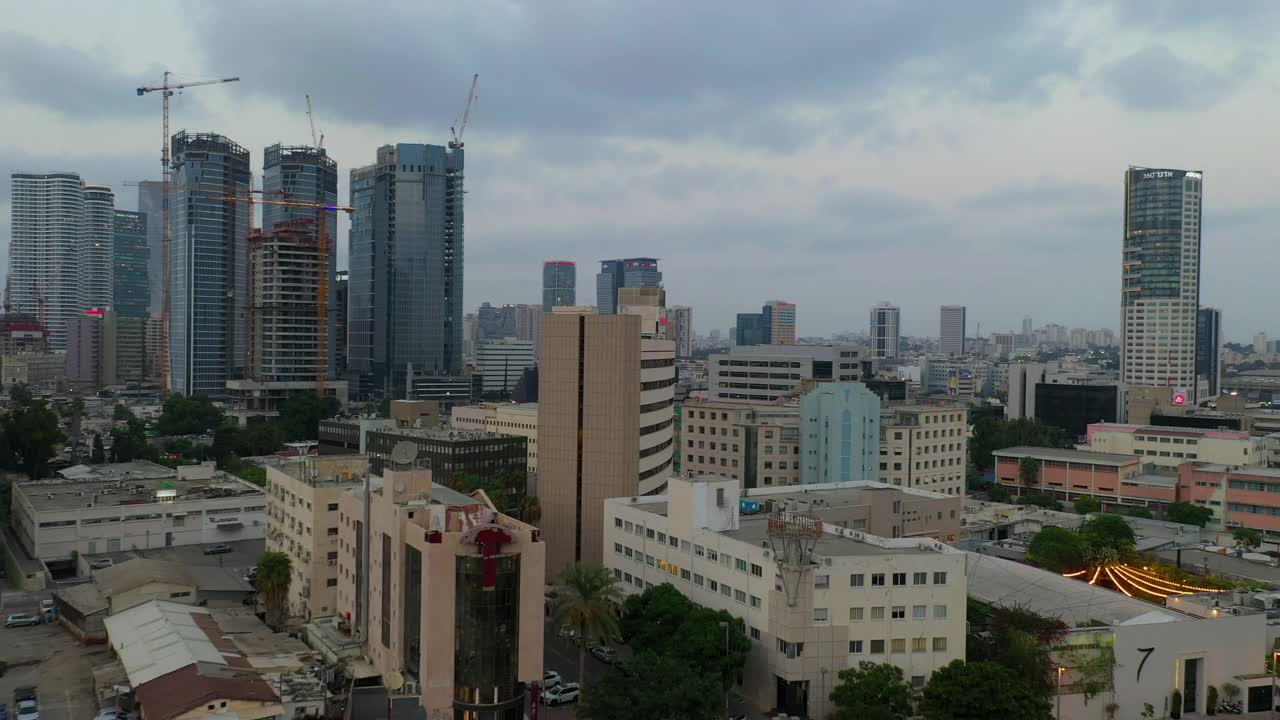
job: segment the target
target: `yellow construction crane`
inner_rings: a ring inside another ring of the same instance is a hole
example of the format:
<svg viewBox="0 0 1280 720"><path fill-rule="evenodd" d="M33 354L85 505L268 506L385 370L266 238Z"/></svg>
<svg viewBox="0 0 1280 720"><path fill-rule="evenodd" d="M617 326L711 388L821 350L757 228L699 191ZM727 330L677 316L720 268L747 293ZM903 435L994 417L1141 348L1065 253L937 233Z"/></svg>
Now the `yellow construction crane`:
<svg viewBox="0 0 1280 720"><path fill-rule="evenodd" d="M171 72L165 70L161 86L137 88L137 95L142 96L152 92L160 92L162 97L163 132L162 145L162 281L161 351L162 387L167 393L170 389L170 376L168 342L169 284L168 260L170 237L169 217L170 199L169 194L172 170L170 155L170 133L169 129L170 99L175 92L199 86L237 82L239 77L171 84L170 80Z"/></svg>
<svg viewBox="0 0 1280 720"><path fill-rule="evenodd" d="M463 136L475 98L475 92L478 79L478 74L474 74L468 97L462 114L459 120L455 120L455 125L450 127L452 138L448 144L449 149L459 149L464 147Z"/></svg>

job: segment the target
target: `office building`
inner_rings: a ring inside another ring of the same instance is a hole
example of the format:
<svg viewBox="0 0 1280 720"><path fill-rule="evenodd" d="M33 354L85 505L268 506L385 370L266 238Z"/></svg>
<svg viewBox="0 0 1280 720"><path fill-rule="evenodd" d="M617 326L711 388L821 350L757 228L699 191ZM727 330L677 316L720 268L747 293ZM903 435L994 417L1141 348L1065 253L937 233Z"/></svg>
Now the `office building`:
<svg viewBox="0 0 1280 720"><path fill-rule="evenodd" d="M872 358L896 358L899 354L900 322L900 308L883 301L870 310L870 350Z"/></svg>
<svg viewBox="0 0 1280 720"><path fill-rule="evenodd" d="M142 382L144 375L144 345L145 319L140 317L122 317L113 309L89 309L68 323L68 344L66 356L66 377L68 381L84 389L98 389L121 384Z"/></svg>
<svg viewBox="0 0 1280 720"><path fill-rule="evenodd" d="M623 287L642 288L655 288L661 284L662 274L658 269L658 260L654 258L628 258L601 261L601 270L597 277L597 306L599 314L613 314L617 312L618 292Z"/></svg>
<svg viewBox="0 0 1280 720"><path fill-rule="evenodd" d="M538 342L541 317L543 312L538 305L520 304L514 307L515 327L515 340L531 342L536 350Z"/></svg>
<svg viewBox="0 0 1280 720"><path fill-rule="evenodd" d="M24 353L48 353L48 339L46 330L35 316L27 313L10 312L0 315L0 356Z"/></svg>
<svg viewBox="0 0 1280 720"><path fill-rule="evenodd" d="M499 433L524 437L527 443L526 469L531 475L537 471L538 406L536 403L517 404L507 403L479 403L479 404L454 407L450 415L450 427L466 432L478 432Z"/></svg>
<svg viewBox="0 0 1280 720"><path fill-rule="evenodd" d="M1171 397L1182 395L1190 405L1196 401L1196 335L1199 311L1202 172L1131 167L1125 173L1125 204L1122 284L1121 381L1128 386L1166 387Z"/></svg>
<svg viewBox="0 0 1280 720"><path fill-rule="evenodd" d="M1039 363L1010 363L1007 367L1007 399L1004 412L1006 421L1024 418L1035 418L1036 385L1046 382L1047 375L1058 368L1056 363L1049 364Z"/></svg>
<svg viewBox="0 0 1280 720"><path fill-rule="evenodd" d="M1120 418L1120 388L1116 385L1073 384L1044 382L1034 385L1034 409L1030 416L1044 424L1060 428L1071 440L1086 435L1088 425L1098 423L1116 423Z"/></svg>
<svg viewBox="0 0 1280 720"><path fill-rule="evenodd" d="M687 358L692 356L694 348L693 310L690 306L668 306L667 313L669 321L668 338L673 339L676 344L676 357L681 358Z"/></svg>
<svg viewBox="0 0 1280 720"><path fill-rule="evenodd" d="M475 354L475 369L482 377L483 394L487 397L509 397L525 369L532 367L536 364L535 347L533 341L505 338L483 341L477 344Z"/></svg>
<svg viewBox="0 0 1280 720"><path fill-rule="evenodd" d="M690 398L682 404L678 452L681 456L681 473L688 477L714 475L738 480L743 488L786 486L800 484L800 409L798 404L750 404Z"/></svg>
<svg viewBox="0 0 1280 720"><path fill-rule="evenodd" d="M334 301L330 311L334 318L333 332L330 338L334 348L334 362L332 368L331 376L342 378L346 377L347 361L347 335L349 304L349 271L341 270L334 274Z"/></svg>
<svg viewBox="0 0 1280 720"><path fill-rule="evenodd" d="M914 687L922 687L934 671L965 655L966 553L938 541L959 533L963 499L882 486L877 483L852 483L752 490L742 494L737 481L725 478L670 479L666 496L618 497L605 501L604 563L629 596L668 582L700 607L726 611L740 620L751 646L737 691L752 704L792 716L828 717L834 709L828 698L840 671L864 661L894 664ZM906 528L914 537L891 538ZM797 540L802 534L815 538L808 543Z"/></svg>
<svg viewBox="0 0 1280 720"><path fill-rule="evenodd" d="M801 397L800 404L801 423L800 434L801 483L805 485L855 481L875 481L879 479L878 468L880 429L880 398L860 383L852 382L822 383Z"/></svg>
<svg viewBox="0 0 1280 720"><path fill-rule="evenodd" d="M1266 439L1241 431L1111 423L1098 423L1087 426L1087 444L1081 448L1097 452L1127 454L1157 466L1174 467L1191 460L1240 466L1259 466L1267 464Z"/></svg>
<svg viewBox="0 0 1280 720"><path fill-rule="evenodd" d="M738 313L736 317L735 332L735 345L740 347L764 345L770 344L771 336L771 325L768 318L762 313Z"/></svg>
<svg viewBox="0 0 1280 720"><path fill-rule="evenodd" d="M484 340L511 337L516 337L517 331L517 319L516 306L511 304L495 306L488 302L483 302L477 309L476 315L477 321L477 333L473 339L477 342Z"/></svg>
<svg viewBox="0 0 1280 720"><path fill-rule="evenodd" d="M9 249L10 299L14 311L35 316L47 327L50 350L65 351L67 340L67 324L86 308L111 305L112 247L114 222L113 196L109 188L86 184L76 173L14 173L11 177L11 236ZM90 280L86 275L91 272L97 275Z"/></svg>
<svg viewBox="0 0 1280 720"><path fill-rule="evenodd" d="M551 312L551 308L559 306L569 306L576 305L576 263L571 261L546 261L543 265L543 277L542 312Z"/></svg>
<svg viewBox="0 0 1280 720"><path fill-rule="evenodd" d="M157 549L180 545L198 545L262 538L266 521L266 499L261 488L228 473L216 470L214 462L172 468L145 461L76 466L57 471L55 478L13 483L12 528L29 555L36 560L69 562L79 555Z"/></svg>
<svg viewBox="0 0 1280 720"><path fill-rule="evenodd" d="M314 457L279 458L267 465L267 513L266 550L285 553L289 556L293 572L287 603L289 615L304 621L336 614L339 546L339 500L347 491L362 487L370 463L364 455L334 455Z"/></svg>
<svg viewBox="0 0 1280 720"><path fill-rule="evenodd" d="M112 259L113 293L112 306L121 316L143 318L149 316L150 304L150 281L149 277L150 251L146 234L147 218L143 213L115 210L114 214Z"/></svg>
<svg viewBox="0 0 1280 720"><path fill-rule="evenodd" d="M630 314L601 315L582 312L554 312L544 316L539 357L539 466L538 491L542 506L549 578L578 560L599 563L602 532L601 506L605 498L640 494L660 488L671 469L673 457L674 385L676 381L674 342L642 334L643 318Z"/></svg>
<svg viewBox="0 0 1280 720"><path fill-rule="evenodd" d="M337 615L344 619L376 674L386 677L396 674L403 679L403 691L417 696L426 717L521 719L524 715L525 683L542 682L546 564L544 544L537 529L503 514L481 497L466 496L432 481L429 469L388 469L381 477L371 477L371 493L355 490L343 494L338 514Z"/></svg>
<svg viewBox="0 0 1280 720"><path fill-rule="evenodd" d="M350 203L355 209L351 219L349 263L350 303L348 338L348 363L357 397L378 394L401 398L416 376L456 376L462 373L462 315L464 255L464 151L460 148L404 143L378 148L376 164L351 170Z"/></svg>
<svg viewBox="0 0 1280 720"><path fill-rule="evenodd" d="M393 451L400 443L410 443L415 446L417 454L415 461L419 467L431 468L438 484L464 491L470 483L492 483L494 487L501 486L501 491L490 491L490 498L501 511L518 516L522 499L527 495L527 442L525 437L497 432L471 432L447 429L427 429L411 427L400 427L393 429L370 429L365 432L365 445L372 472L379 474L394 464Z"/></svg>
<svg viewBox="0 0 1280 720"><path fill-rule="evenodd" d="M1013 355L1017 344L1018 336L1011 333L994 333L990 336L990 340L996 355L1000 358L1007 359Z"/></svg>
<svg viewBox="0 0 1280 720"><path fill-rule="evenodd" d="M480 400L482 395L481 386L482 379L479 375L461 376L438 376L413 374L409 379L404 392L407 400L432 400L440 402L445 409L458 405Z"/></svg>
<svg viewBox="0 0 1280 720"><path fill-rule="evenodd" d="M139 213L145 218L145 233L148 250L147 276L149 290L148 301L148 315L158 318L161 316L163 304L163 286L165 267L163 256L163 184L159 181L140 181L138 185L137 207Z"/></svg>
<svg viewBox="0 0 1280 720"><path fill-rule="evenodd" d="M172 137L173 183L171 190L169 269L169 384L171 391L188 395L200 394L219 399L225 397L227 380L245 371L246 242L252 206L222 199L227 196L248 197L251 183L249 151L222 135L180 132ZM225 188L217 190L197 189L193 186Z"/></svg>
<svg viewBox="0 0 1280 720"><path fill-rule="evenodd" d="M968 441L968 419L966 409L960 406L932 405L896 405L881 408L879 474L881 481L894 486L922 490L957 497L964 497Z"/></svg>
<svg viewBox="0 0 1280 720"><path fill-rule="evenodd" d="M1034 337L1033 324L1031 316L1028 315L1023 317L1021 328L1021 334L1024 339L1023 343Z"/></svg>
<svg viewBox="0 0 1280 720"><path fill-rule="evenodd" d="M708 372L708 399L771 403L794 392L804 381L856 382L861 379L861 365L858 349L852 346L836 345L764 345L732 348L729 352L710 355L707 362Z"/></svg>
<svg viewBox="0 0 1280 720"><path fill-rule="evenodd" d="M1222 370L1221 354L1224 343L1222 329L1222 311L1214 308L1200 307L1197 313L1196 348L1196 372L1198 388L1197 398L1203 399L1215 397L1219 394Z"/></svg>
<svg viewBox="0 0 1280 720"><path fill-rule="evenodd" d="M943 305L940 310L940 333L939 352L950 355L965 355L966 319L966 306L952 305Z"/></svg>
<svg viewBox="0 0 1280 720"><path fill-rule="evenodd" d="M993 451L995 481L1004 486L1016 496L1040 492L1048 493L1061 502L1068 503L1078 497L1091 496L1119 503L1122 495L1128 498L1139 492L1140 484L1138 478L1144 471L1142 459L1130 453L1123 453L1019 446ZM1023 478L1019 468L1024 458L1032 458L1037 465L1036 475L1030 478ZM1174 481L1167 480L1157 486L1159 498L1165 499L1164 492L1168 491L1167 501L1171 503ZM1143 496L1152 495L1152 491L1143 491Z"/></svg>
<svg viewBox="0 0 1280 720"><path fill-rule="evenodd" d="M767 317L770 325L769 338L770 344L785 345L794 345L796 337L796 304L774 299L765 304L764 313Z"/></svg>

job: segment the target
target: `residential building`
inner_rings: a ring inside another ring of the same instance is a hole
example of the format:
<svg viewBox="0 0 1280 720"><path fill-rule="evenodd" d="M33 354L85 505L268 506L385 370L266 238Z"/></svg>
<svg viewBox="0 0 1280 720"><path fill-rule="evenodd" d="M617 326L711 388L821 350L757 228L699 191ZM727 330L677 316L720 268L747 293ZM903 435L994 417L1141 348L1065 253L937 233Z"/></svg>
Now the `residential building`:
<svg viewBox="0 0 1280 720"><path fill-rule="evenodd" d="M226 201L225 196L249 197L251 182L249 151L222 135L180 132L172 137L173 176L172 180L168 263L169 309L169 390L187 395L202 394L218 400L226 395L226 381L245 370L246 241L252 208L248 203Z"/></svg>
<svg viewBox="0 0 1280 720"><path fill-rule="evenodd" d="M940 307L940 333L939 352L950 355L965 355L966 319L966 307L961 305L945 305Z"/></svg>
<svg viewBox="0 0 1280 720"><path fill-rule="evenodd" d="M668 331L668 338L674 340L676 347L676 358L688 358L693 355L695 335L693 323L693 312L691 307L678 305L667 307L667 313L670 327Z"/></svg>
<svg viewBox="0 0 1280 720"><path fill-rule="evenodd" d="M576 305L576 263L571 261L547 261L543 263L542 302L542 313L551 312L551 307Z"/></svg>
<svg viewBox="0 0 1280 720"><path fill-rule="evenodd" d="M879 476L882 483L957 497L964 497L967 460L968 426L967 409L958 406L918 405L891 405L882 408L880 422L880 457Z"/></svg>
<svg viewBox="0 0 1280 720"><path fill-rule="evenodd" d="M145 218L145 235L149 251L148 255L147 276L149 289L148 300L148 315L157 318L161 317L163 304L165 265L163 255L163 232L164 216L163 203L164 197L162 181L140 181L138 185L137 207L139 214Z"/></svg>
<svg viewBox="0 0 1280 720"><path fill-rule="evenodd" d="M417 695L427 717L487 718L519 720L524 714L525 683L542 682L546 564L545 551L538 529L500 513L484 497L462 495L432 481L429 469L390 470L370 480L370 493L353 490L342 496L339 513L338 613L354 630L373 669L384 677L394 672L404 677L404 688Z"/></svg>
<svg viewBox="0 0 1280 720"><path fill-rule="evenodd" d="M315 394L323 373L325 394L346 402L347 382L332 379L332 349L320 330L320 313L317 298L325 271L320 265L320 254L315 238L316 222L310 218L278 221L268 232L253 230L248 239L249 300L246 377L226 380L225 394L232 404L236 415L243 421L252 416L276 416L282 403L291 396L304 393Z"/></svg>
<svg viewBox="0 0 1280 720"><path fill-rule="evenodd" d="M708 399L770 403L793 393L805 381L855 382L861 379L861 366L859 350L855 346L839 345L799 345L794 346L764 345L731 348L729 352L712 354L708 359Z"/></svg>
<svg viewBox="0 0 1280 720"><path fill-rule="evenodd" d="M765 304L764 311L769 323L769 344L786 345L794 345L796 338L796 304L778 300L772 300Z"/></svg>
<svg viewBox="0 0 1280 720"><path fill-rule="evenodd" d="M122 317L113 309L88 309L68 323L68 346L66 356L66 377L68 381L85 388L95 389L122 384L141 382L144 378L144 343L145 319L141 317Z"/></svg>
<svg viewBox="0 0 1280 720"><path fill-rule="evenodd" d="M515 339L532 343L534 348L537 347L541 317L543 312L538 305L518 304L515 308Z"/></svg>
<svg viewBox="0 0 1280 720"><path fill-rule="evenodd" d="M1116 423L1120 416L1120 388L1116 385L1085 385L1050 383L1039 383L1034 386L1035 403L1033 417L1041 423L1062 429L1070 439L1085 437L1088 425L1098 423Z"/></svg>
<svg viewBox="0 0 1280 720"><path fill-rule="evenodd" d="M751 404L690 398L680 408L679 454L682 455L680 473L687 477L714 475L738 480L744 489L800 484L800 408L798 403L780 404Z"/></svg>
<svg viewBox="0 0 1280 720"><path fill-rule="evenodd" d="M565 311L548 314L543 317L538 376L539 496L541 500L549 577L577 561L600 562L599 550L602 531L601 505L606 498L657 490L671 471L673 456L674 387L676 380L674 342L642 334L643 318L632 314L607 315Z"/></svg>
<svg viewBox="0 0 1280 720"><path fill-rule="evenodd" d="M1087 496L1099 498L1106 505L1147 505L1152 502L1169 503L1175 500L1176 478L1147 475L1142 459L1130 454L1032 447L1015 447L993 451L995 481L1019 496L1036 492L1047 492L1060 502L1069 503L1078 497ZM1031 458L1037 466L1035 477L1027 484L1021 476L1020 465L1023 458Z"/></svg>
<svg viewBox="0 0 1280 720"><path fill-rule="evenodd" d="M504 512L515 515L519 514L520 504L527 493L527 445L525 437L494 432L474 432L441 429L400 428L367 431L365 441L372 471L378 475L394 463L393 450L402 443L409 442L415 446L417 454L414 462L421 467L431 468L440 485L461 490L474 483L502 486L504 493L490 492L490 499Z"/></svg>
<svg viewBox="0 0 1280 720"><path fill-rule="evenodd" d="M735 346L748 346L767 345L771 344L771 321L764 313L738 313L736 317L735 332Z"/></svg>
<svg viewBox="0 0 1280 720"><path fill-rule="evenodd" d="M887 302L882 302L871 309L870 314L870 350L872 358L897 358L899 354L900 324L900 308Z"/></svg>
<svg viewBox="0 0 1280 720"><path fill-rule="evenodd" d="M1253 352L1256 354L1263 355L1267 353L1268 349L1268 342L1266 333L1259 331L1253 338Z"/></svg>
<svg viewBox="0 0 1280 720"><path fill-rule="evenodd" d="M1201 307L1197 313L1196 346L1196 372L1198 387L1196 398L1203 399L1215 397L1219 394L1222 371L1222 349L1224 344L1222 326L1222 313L1220 309Z"/></svg>
<svg viewBox="0 0 1280 720"><path fill-rule="evenodd" d="M801 419L800 436L801 483L806 485L854 481L875 481L879 479L878 466L881 403L878 396L860 383L848 382L822 383L801 397L800 408Z"/></svg>
<svg viewBox="0 0 1280 720"><path fill-rule="evenodd" d="M1125 201L1121 307L1121 381L1128 386L1164 387L1171 396L1183 396L1194 405L1196 389L1196 337L1199 312L1202 175L1199 171L1130 167L1125 174Z"/></svg>
<svg viewBox="0 0 1280 720"><path fill-rule="evenodd" d="M266 550L286 553L290 558L293 576L289 586L288 609L290 615L305 621L336 614L338 610L337 596L339 545L339 499L349 490L361 488L368 474L369 459L361 455L335 455L281 459L267 466L267 513Z"/></svg>
<svg viewBox="0 0 1280 720"><path fill-rule="evenodd" d="M462 373L462 302L464 294L464 149L402 143L378 148L375 164L351 170L350 203L355 209L351 218L349 258L350 304L348 334L348 366L356 396L404 397L415 376L456 376Z"/></svg>
<svg viewBox="0 0 1280 720"><path fill-rule="evenodd" d="M1017 346L1018 336L1011 333L994 333L990 336L990 340L998 357L1006 359L1013 355Z"/></svg>
<svg viewBox="0 0 1280 720"><path fill-rule="evenodd" d="M617 313L618 291L623 287L640 288L656 288L662 283L662 274L658 269L658 260L654 258L627 258L601 261L601 270L597 277L597 305L599 314L613 314Z"/></svg>
<svg viewBox="0 0 1280 720"><path fill-rule="evenodd" d="M213 462L172 468L145 461L123 463L75 466L58 471L56 477L13 483L11 527L30 557L46 562L68 563L77 556L184 545L208 544L263 538L267 504L262 489L233 475L215 469Z"/></svg>
<svg viewBox="0 0 1280 720"><path fill-rule="evenodd" d="M889 525L887 513L870 512L862 503L883 493L898 511L908 492L871 482L807 486L803 493L787 488L758 489L742 495L737 480L710 476L695 479L671 478L665 496L619 496L605 501L604 561L628 595L668 582L699 606L727 611L740 620L751 647L737 692L754 705L804 717L827 717L833 708L828 699L839 671L865 661L890 663L902 669L904 677L918 689L936 669L965 656L965 553L929 537L890 539L863 528L870 524ZM937 516L939 537L959 532L962 499L933 496L927 516Z"/></svg>
<svg viewBox="0 0 1280 720"><path fill-rule="evenodd" d="M50 348L58 352L66 349L67 323L86 308L111 305L112 249L114 218L114 197L109 187L86 184L77 173L13 173L11 177L11 236L9 248L10 301L15 311L39 317L48 330ZM89 272L97 275L91 279L86 276Z"/></svg>
<svg viewBox="0 0 1280 720"><path fill-rule="evenodd" d="M1226 531L1236 527L1246 527L1262 531L1270 542L1280 539L1280 468L1260 467L1243 467L1212 463L1187 462L1178 466L1178 499L1211 508L1215 516L1208 527Z"/></svg>
<svg viewBox="0 0 1280 720"><path fill-rule="evenodd" d="M1214 430L1147 425L1108 423L1097 423L1087 426L1087 449L1109 453L1120 453L1135 456L1157 466L1176 467L1189 460L1238 466L1265 465L1264 439L1242 431Z"/></svg>
<svg viewBox="0 0 1280 720"><path fill-rule="evenodd" d="M118 314L125 317L145 318L149 315L150 303L150 281L148 275L150 259L150 250L146 234L147 219L144 213L115 210L113 221L112 265L113 291L111 304Z"/></svg>
<svg viewBox="0 0 1280 720"><path fill-rule="evenodd" d="M460 405L453 408L450 417L450 426L464 432L479 432L500 433L525 437L527 445L526 468L529 474L537 473L538 403L513 404L509 403L482 403L474 405Z"/></svg>
<svg viewBox="0 0 1280 720"><path fill-rule="evenodd" d="M486 397L509 397L525 369L532 367L536 364L535 345L531 340L518 340L509 338L482 341L477 343L475 353L475 369L483 378L483 392Z"/></svg>

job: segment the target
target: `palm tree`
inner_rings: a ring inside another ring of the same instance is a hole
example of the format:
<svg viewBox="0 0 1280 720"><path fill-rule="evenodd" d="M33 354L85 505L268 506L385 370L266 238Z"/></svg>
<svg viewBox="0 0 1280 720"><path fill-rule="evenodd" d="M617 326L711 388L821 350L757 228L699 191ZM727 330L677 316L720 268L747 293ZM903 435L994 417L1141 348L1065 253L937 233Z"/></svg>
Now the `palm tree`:
<svg viewBox="0 0 1280 720"><path fill-rule="evenodd" d="M1019 460L1018 469L1019 479L1025 487L1032 487L1038 482L1040 468L1039 463L1035 458L1029 457L1024 457Z"/></svg>
<svg viewBox="0 0 1280 720"><path fill-rule="evenodd" d="M590 641L605 641L619 636L619 615L623 594L614 577L608 569L600 566L579 562L563 571L557 581L552 609L556 629L570 628L576 631L579 650L579 683L585 685L587 648Z"/></svg>
<svg viewBox="0 0 1280 720"><path fill-rule="evenodd" d="M256 582L258 591L263 597L266 608L267 624L277 631L281 631L287 618L287 600L292 572L291 560L287 554L279 551L264 552L258 563Z"/></svg>
<svg viewBox="0 0 1280 720"><path fill-rule="evenodd" d="M530 495L523 498L521 505L521 519L525 522L536 526L540 520L542 515L542 510L539 498L535 496Z"/></svg>

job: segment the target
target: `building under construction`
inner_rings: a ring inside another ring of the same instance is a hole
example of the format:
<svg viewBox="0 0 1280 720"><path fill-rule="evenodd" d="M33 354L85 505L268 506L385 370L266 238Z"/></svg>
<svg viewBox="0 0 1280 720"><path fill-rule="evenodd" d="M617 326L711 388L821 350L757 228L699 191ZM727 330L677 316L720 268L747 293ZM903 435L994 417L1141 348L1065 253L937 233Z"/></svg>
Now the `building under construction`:
<svg viewBox="0 0 1280 720"><path fill-rule="evenodd" d="M318 374L327 363L327 348L320 343L318 302L321 278L321 255L313 222L306 218L278 223L268 232L253 230L248 239L249 307L245 364L248 369L247 378L228 380L226 386L236 414L242 421L251 416L275 416L283 399L296 394L315 394ZM344 381L327 381L324 393L345 402L347 385Z"/></svg>
<svg viewBox="0 0 1280 720"><path fill-rule="evenodd" d="M45 353L49 351L48 335L45 326L34 313L7 312L0 316L0 355L13 355L21 353Z"/></svg>

